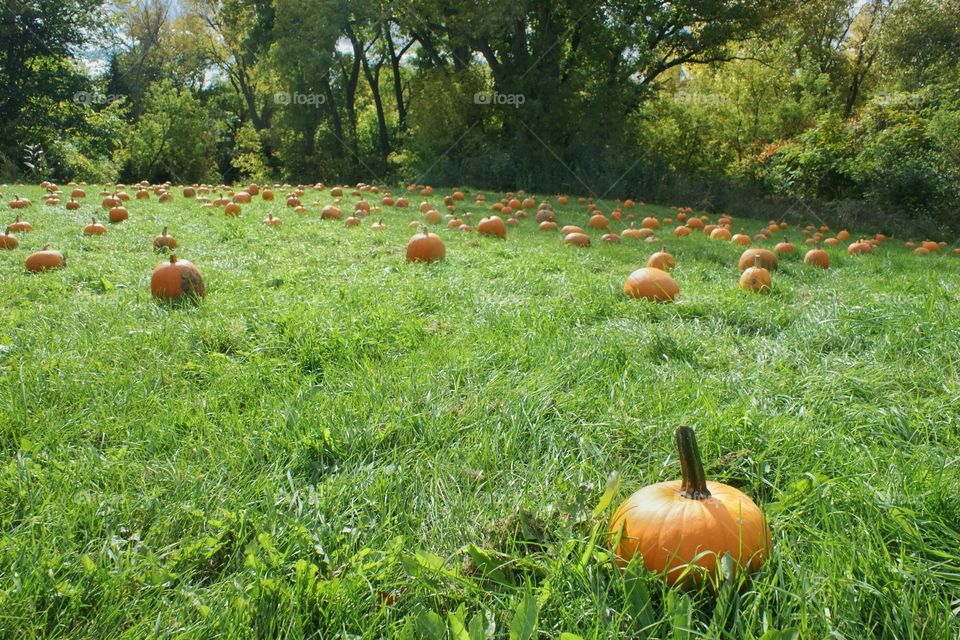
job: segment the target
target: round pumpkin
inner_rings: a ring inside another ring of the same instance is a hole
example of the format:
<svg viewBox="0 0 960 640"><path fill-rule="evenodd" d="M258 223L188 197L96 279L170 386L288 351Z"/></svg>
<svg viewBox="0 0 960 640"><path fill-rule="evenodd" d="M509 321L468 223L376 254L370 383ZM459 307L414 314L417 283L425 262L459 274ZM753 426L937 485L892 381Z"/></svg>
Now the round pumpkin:
<svg viewBox="0 0 960 640"><path fill-rule="evenodd" d="M861 239L861 240L853 243L848 246L848 255L860 255L872 252L873 248L872 244Z"/></svg>
<svg viewBox="0 0 960 640"><path fill-rule="evenodd" d="M673 236L680 237L689 236L691 233L691 229L685 225L681 225L676 227L673 232Z"/></svg>
<svg viewBox="0 0 960 640"><path fill-rule="evenodd" d="M408 262L432 262L445 259L445 245L439 235L429 232L426 228L420 232L411 237L408 243L406 251L406 258Z"/></svg>
<svg viewBox="0 0 960 640"><path fill-rule="evenodd" d="M665 302L674 300L679 293L679 288L670 276L664 271L657 268L646 267L637 270L630 274L624 284L624 292L628 297L658 302Z"/></svg>
<svg viewBox="0 0 960 640"><path fill-rule="evenodd" d="M793 254L796 250L795 246L785 237L783 241L775 245L774 249L774 253L781 254Z"/></svg>
<svg viewBox="0 0 960 640"><path fill-rule="evenodd" d="M197 268L187 260L179 260L176 255L171 254L168 261L159 264L153 271L151 281L151 291L154 298L175 301L183 299L199 300L205 296L205 288L203 280Z"/></svg>
<svg viewBox="0 0 960 640"><path fill-rule="evenodd" d="M161 234L155 237L153 244L155 250L165 248L172 250L177 248L178 244L175 238L168 233L168 227L163 227Z"/></svg>
<svg viewBox="0 0 960 640"><path fill-rule="evenodd" d="M624 501L614 514L611 525L613 550L622 567L638 554L648 570L659 575L671 586L695 587L706 582L711 585L719 579L720 558L729 553L740 569L748 573L759 569L768 557L771 545L771 535L763 514L749 497L734 487L706 480L693 428L682 426L677 429L675 440L679 456L682 479L654 484L641 488Z"/></svg>
<svg viewBox="0 0 960 640"><path fill-rule="evenodd" d="M17 232L27 232L32 231L33 227L29 222L23 221L17 216L14 222L9 224L7 228L8 231Z"/></svg>
<svg viewBox="0 0 960 640"><path fill-rule="evenodd" d="M618 243L622 240L619 235L615 233L607 233L600 237L602 242L611 243Z"/></svg>
<svg viewBox="0 0 960 640"><path fill-rule="evenodd" d="M744 246L749 246L751 243L751 239L742 228L739 233L735 234L731 239L732 243Z"/></svg>
<svg viewBox="0 0 960 640"><path fill-rule="evenodd" d="M660 251L651 255L646 264L647 267L656 268L664 271L668 271L674 268L676 264L676 261L673 255L666 251Z"/></svg>
<svg viewBox="0 0 960 640"><path fill-rule="evenodd" d="M581 247L588 247L591 243L589 236L583 233L576 232L566 234L563 238L564 245L565 244Z"/></svg>
<svg viewBox="0 0 960 640"><path fill-rule="evenodd" d="M588 226L594 229L605 229L609 226L609 222L607 218L603 215L599 213L596 213L589 219Z"/></svg>
<svg viewBox="0 0 960 640"><path fill-rule="evenodd" d="M767 249L757 248L745 250L739 259L738 266L741 272L755 265L755 257L759 256L761 260L761 266L770 271L777 270L778 262L776 255Z"/></svg>
<svg viewBox="0 0 960 640"><path fill-rule="evenodd" d="M122 204L109 208L109 219L111 223L121 223L129 218L128 210Z"/></svg>
<svg viewBox="0 0 960 640"><path fill-rule="evenodd" d="M541 231L557 231L557 226L556 222L549 220L545 220L538 225L538 229Z"/></svg>
<svg viewBox="0 0 960 640"><path fill-rule="evenodd" d="M49 244L42 251L36 252L28 256L25 263L26 269L31 272L39 272L64 268L66 265L66 258L61 252L51 249Z"/></svg>
<svg viewBox="0 0 960 640"><path fill-rule="evenodd" d="M263 225L274 227L278 227L282 225L282 220L273 216L271 212L263 221Z"/></svg>
<svg viewBox="0 0 960 640"><path fill-rule="evenodd" d="M818 247L808 251L804 257L804 263L819 268L825 269L829 268L829 256L826 251Z"/></svg>
<svg viewBox="0 0 960 640"><path fill-rule="evenodd" d="M769 292L772 284L770 274L768 270L762 267L760 255L756 255L754 266L747 269L743 272L740 278L740 287L746 290L758 293L765 293Z"/></svg>
<svg viewBox="0 0 960 640"><path fill-rule="evenodd" d="M0 234L0 249L7 250L13 250L20 244L17 238L11 234L8 227L3 234Z"/></svg>
<svg viewBox="0 0 960 640"><path fill-rule="evenodd" d="M645 217L641 223L641 227L650 229L655 230L660 228L660 222L656 218L647 216L649 217Z"/></svg>
<svg viewBox="0 0 960 640"><path fill-rule="evenodd" d="M495 236L502 239L506 238L506 227L503 220L497 216L490 216L482 219L480 221L477 225L477 232L481 234Z"/></svg>
<svg viewBox="0 0 960 640"><path fill-rule="evenodd" d="M104 235L107 231L106 227L102 224L93 216L92 222L84 227L83 231L83 235L88 236L100 235Z"/></svg>
<svg viewBox="0 0 960 640"><path fill-rule="evenodd" d="M713 229L709 237L713 240L731 240L731 234L729 230L725 227L718 227Z"/></svg>

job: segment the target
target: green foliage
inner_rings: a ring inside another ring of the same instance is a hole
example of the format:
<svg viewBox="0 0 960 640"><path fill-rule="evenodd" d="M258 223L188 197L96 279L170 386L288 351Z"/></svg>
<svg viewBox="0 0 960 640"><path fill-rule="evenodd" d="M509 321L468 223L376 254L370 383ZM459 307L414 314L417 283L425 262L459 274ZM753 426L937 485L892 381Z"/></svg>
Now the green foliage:
<svg viewBox="0 0 960 640"><path fill-rule="evenodd" d="M255 130L251 123L244 123L237 132L236 139L236 154L231 160L232 166L239 171L243 177L262 182L269 181L271 177L270 171L265 161L261 134Z"/></svg>
<svg viewBox="0 0 960 640"><path fill-rule="evenodd" d="M168 178L187 183L216 178L212 161L218 135L216 122L203 104L188 91L174 88L170 83L161 83L151 87L145 98L145 111L129 138L129 172L132 178L160 181Z"/></svg>

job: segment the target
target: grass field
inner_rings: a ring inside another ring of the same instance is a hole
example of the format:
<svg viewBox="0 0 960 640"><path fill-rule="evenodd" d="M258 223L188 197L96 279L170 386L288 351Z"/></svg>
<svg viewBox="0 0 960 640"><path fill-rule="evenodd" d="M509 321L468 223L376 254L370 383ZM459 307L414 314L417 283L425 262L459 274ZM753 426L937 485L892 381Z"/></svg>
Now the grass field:
<svg viewBox="0 0 960 640"><path fill-rule="evenodd" d="M407 265L403 252L417 208L386 211L387 231L353 228L256 200L235 220L186 200L129 202L130 220L93 239L79 233L91 215L104 216L94 187L79 212L41 205L39 187L7 187L2 192L35 200L21 215L35 226L15 251L0 251L0 631L2 637L400 638L612 638L958 638L960 620L960 257L916 256L893 241L860 258L832 248L830 271L807 269L798 256L782 259L770 296L751 295L738 288L737 247L696 234L683 240L661 233L676 259L680 301L662 306L624 298L622 281L656 249L641 243L570 248L528 219L501 241L440 229L448 250L443 264ZM679 423L695 426L709 477L741 488L765 510L773 533L772 557L742 591L670 593L655 576L612 569L604 535L614 506L639 486L679 476L671 433ZM171 307L151 299L152 239L165 224L206 278L207 298L200 306ZM23 267L26 254L49 242L67 253L67 269L31 276ZM560 223L584 224L583 204L555 208ZM611 471L621 478L612 506L600 502ZM278 230L260 224L269 210L286 221ZM753 234L764 222L734 220ZM305 202L332 199L308 191Z"/></svg>

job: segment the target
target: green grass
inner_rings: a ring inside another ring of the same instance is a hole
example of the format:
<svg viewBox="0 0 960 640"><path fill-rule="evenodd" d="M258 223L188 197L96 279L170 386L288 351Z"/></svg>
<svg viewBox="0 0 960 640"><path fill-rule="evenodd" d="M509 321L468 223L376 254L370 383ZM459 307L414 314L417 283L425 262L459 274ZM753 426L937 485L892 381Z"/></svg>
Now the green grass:
<svg viewBox="0 0 960 640"><path fill-rule="evenodd" d="M406 265L403 252L415 209L386 211L387 232L353 228L257 201L234 220L185 200L130 202L131 219L100 238L83 238L79 229L100 207L95 187L79 212L43 206L38 187L3 188L35 200L23 216L35 225L17 250L0 252L0 633L9 638L442 637L475 616L503 639L537 614L537 637L786 638L794 628L801 638L956 638L960 603L960 259L950 256L915 257L894 241L859 259L832 248L830 271L806 269L798 257L783 259L770 296L751 295L737 288L736 247L700 236L664 241L677 258L681 301L662 306L624 299L621 283L655 249L637 242L573 249L527 220L502 242L442 229L448 260L438 265ZM774 539L771 560L740 593L669 593L653 575L625 578L610 566L603 536L612 507L637 487L679 476L671 433L682 422L696 427L709 477L744 489L767 512ZM162 258L149 245L165 224L206 278L208 296L200 306L175 308L151 300L149 272ZM37 275L25 273L23 259L49 241L67 253L68 269ZM622 479L612 506L593 517L612 471ZM560 223L583 223L582 204L556 208ZM269 210L286 220L276 231L259 224ZM761 221L734 221L755 233ZM331 199L309 191L305 202Z"/></svg>

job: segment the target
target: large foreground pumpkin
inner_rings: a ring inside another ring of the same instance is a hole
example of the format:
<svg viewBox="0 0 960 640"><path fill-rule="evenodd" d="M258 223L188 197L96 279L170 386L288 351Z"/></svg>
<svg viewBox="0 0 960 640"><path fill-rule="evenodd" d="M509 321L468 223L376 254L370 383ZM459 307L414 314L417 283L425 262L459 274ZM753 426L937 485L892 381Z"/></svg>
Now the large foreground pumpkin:
<svg viewBox="0 0 960 640"><path fill-rule="evenodd" d="M679 293L679 288L669 274L658 268L646 267L634 271L627 279L624 284L624 292L628 297L658 302L672 301Z"/></svg>
<svg viewBox="0 0 960 640"><path fill-rule="evenodd" d="M770 551L770 532L762 513L753 501L741 491L727 485L706 480L693 429L682 425L677 430L675 438L680 460L682 480L657 483L641 488L621 504L613 517L611 543L617 544L614 550L620 563L625 564L638 553L648 570L660 575L671 585L695 587L716 576L719 568L718 559L729 553L741 570L754 571L762 565Z"/></svg>
<svg viewBox="0 0 960 640"><path fill-rule="evenodd" d="M180 260L172 253L168 261L160 264L153 271L151 282L151 290L154 297L159 299L178 300L185 298L197 300L205 296L205 288L203 280L197 268L187 260Z"/></svg>

